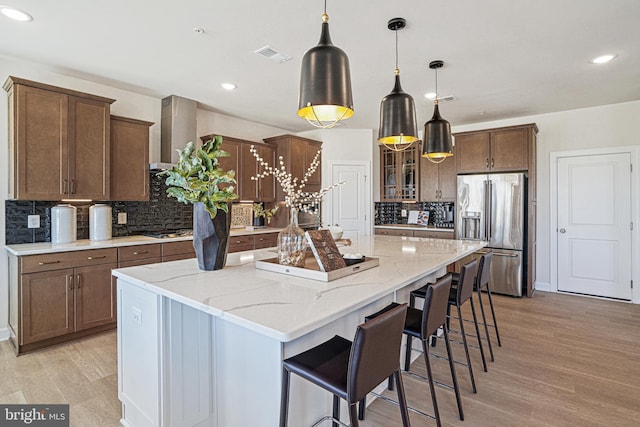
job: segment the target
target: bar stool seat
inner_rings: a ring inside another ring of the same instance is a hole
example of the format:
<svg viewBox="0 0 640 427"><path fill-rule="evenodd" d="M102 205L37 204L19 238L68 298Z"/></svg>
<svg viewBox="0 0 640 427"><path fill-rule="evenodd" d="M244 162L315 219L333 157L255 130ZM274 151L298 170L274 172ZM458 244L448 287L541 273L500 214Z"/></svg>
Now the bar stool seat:
<svg viewBox="0 0 640 427"><path fill-rule="evenodd" d="M288 417L290 373L294 373L333 394L333 415L322 418L314 426L329 420L335 425L348 425L340 421L340 398L346 400L349 407L350 426L358 427L357 404L362 399L380 383L389 377L395 378L403 426L410 426L409 418L400 369L399 356L407 305L403 304L390 310L372 321L359 325L353 342L336 335L328 341L283 361L280 423L280 427L287 427Z"/></svg>

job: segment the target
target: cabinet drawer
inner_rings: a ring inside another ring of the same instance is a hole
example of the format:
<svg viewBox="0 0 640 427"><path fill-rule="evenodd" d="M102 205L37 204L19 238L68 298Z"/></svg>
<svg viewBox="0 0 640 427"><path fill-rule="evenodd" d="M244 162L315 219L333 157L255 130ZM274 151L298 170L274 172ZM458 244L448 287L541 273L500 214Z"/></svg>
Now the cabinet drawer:
<svg viewBox="0 0 640 427"><path fill-rule="evenodd" d="M228 252L235 252L248 250L252 250L254 247L254 236L250 235L239 235L235 236L230 236L228 246Z"/></svg>
<svg viewBox="0 0 640 427"><path fill-rule="evenodd" d="M254 236L255 242L255 249L268 248L277 246L277 239L278 233L268 233L266 234L259 234Z"/></svg>
<svg viewBox="0 0 640 427"><path fill-rule="evenodd" d="M65 252L25 256L21 257L21 273L29 273L62 269L82 266L95 265L107 263L112 263L117 261L117 250L113 248L100 249Z"/></svg>
<svg viewBox="0 0 640 427"><path fill-rule="evenodd" d="M375 234L377 235L381 235L398 236L413 237L413 230L393 229L375 229Z"/></svg>
<svg viewBox="0 0 640 427"><path fill-rule="evenodd" d="M127 261L131 261L141 259L156 258L160 258L162 253L161 244L160 243L156 244L141 245L122 247L118 248L118 262Z"/></svg>
<svg viewBox="0 0 640 427"><path fill-rule="evenodd" d="M163 260L159 256L157 257L136 259L127 261L121 261L118 263L118 267L121 268L143 265L159 263Z"/></svg>
<svg viewBox="0 0 640 427"><path fill-rule="evenodd" d="M451 232L445 232L425 230L414 230L414 237L436 238L441 239L453 239L453 233Z"/></svg>
<svg viewBox="0 0 640 427"><path fill-rule="evenodd" d="M181 260L187 259L191 259L196 257L195 252L191 253L183 254L179 254L164 256L162 258L162 262L167 262Z"/></svg>
<svg viewBox="0 0 640 427"><path fill-rule="evenodd" d="M193 245L193 241L189 240L190 241L182 241L174 242L162 243L162 255L163 259L166 257L181 254L187 254L192 255L189 257L195 257L195 251Z"/></svg>

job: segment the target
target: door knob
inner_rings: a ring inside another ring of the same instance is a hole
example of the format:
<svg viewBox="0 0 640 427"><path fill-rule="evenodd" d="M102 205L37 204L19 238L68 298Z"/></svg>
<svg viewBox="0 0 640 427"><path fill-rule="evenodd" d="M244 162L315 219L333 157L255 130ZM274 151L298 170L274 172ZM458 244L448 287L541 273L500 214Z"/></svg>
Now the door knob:
<svg viewBox="0 0 640 427"><path fill-rule="evenodd" d="M566 231L564 228L561 228L559 231L564 234Z"/></svg>

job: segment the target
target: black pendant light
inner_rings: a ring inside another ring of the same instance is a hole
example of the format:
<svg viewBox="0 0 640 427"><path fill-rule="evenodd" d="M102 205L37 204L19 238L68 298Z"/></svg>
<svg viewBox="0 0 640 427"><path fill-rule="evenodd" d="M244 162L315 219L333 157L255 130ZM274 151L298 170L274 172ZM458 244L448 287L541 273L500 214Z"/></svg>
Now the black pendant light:
<svg viewBox="0 0 640 427"><path fill-rule="evenodd" d="M418 141L416 116L414 99L408 94L403 91L400 82L400 71L398 67L398 31L402 29L406 26L406 20L402 18L393 18L388 23L388 28L396 33L396 55L395 84L392 92L383 98L380 105L380 121L378 143L385 145L395 151L401 151L410 147L414 142Z"/></svg>
<svg viewBox="0 0 640 427"><path fill-rule="evenodd" d="M314 126L322 128L330 128L336 125L339 121L349 118L354 115L351 84L349 61L345 52L332 44L329 33L328 18L325 1L325 8L322 17L323 22L321 35L318 45L306 52L302 60L298 116L304 118Z"/></svg>
<svg viewBox="0 0 640 427"><path fill-rule="evenodd" d="M436 60L429 63L429 68L435 70L436 80L436 96L434 102L434 112L433 117L429 121L425 123L423 136L424 140L422 156L434 163L439 163L443 161L448 157L453 156L453 145L450 126L449 122L440 116L438 102L437 77L437 70L443 67L444 63L440 60Z"/></svg>

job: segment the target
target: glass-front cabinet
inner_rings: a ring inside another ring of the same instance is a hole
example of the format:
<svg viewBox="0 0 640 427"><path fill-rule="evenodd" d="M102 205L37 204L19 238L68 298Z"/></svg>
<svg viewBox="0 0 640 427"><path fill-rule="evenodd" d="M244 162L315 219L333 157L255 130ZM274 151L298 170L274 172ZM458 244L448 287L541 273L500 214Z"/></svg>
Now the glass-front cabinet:
<svg viewBox="0 0 640 427"><path fill-rule="evenodd" d="M413 144L412 146L403 151L395 151L383 146L380 147L381 171L381 200L386 201L417 201L419 193L418 185L419 179L419 173L418 169L419 159L419 144Z"/></svg>

